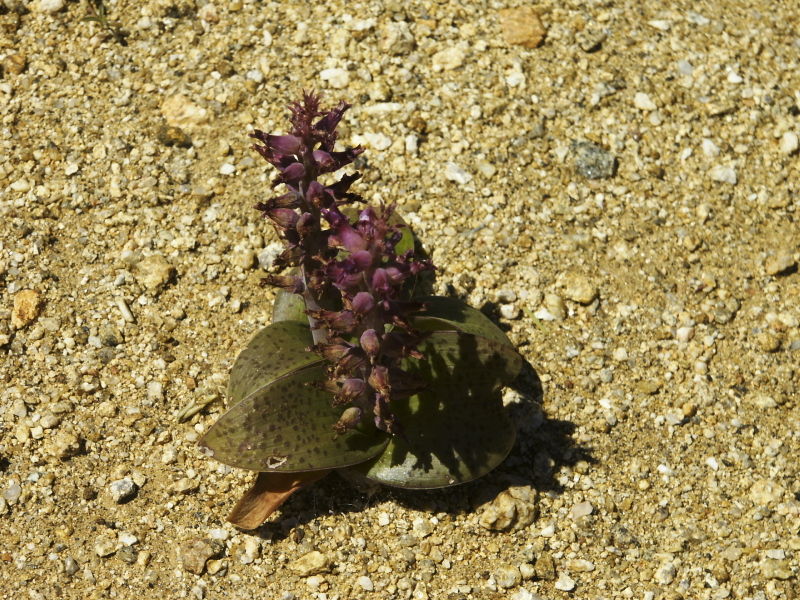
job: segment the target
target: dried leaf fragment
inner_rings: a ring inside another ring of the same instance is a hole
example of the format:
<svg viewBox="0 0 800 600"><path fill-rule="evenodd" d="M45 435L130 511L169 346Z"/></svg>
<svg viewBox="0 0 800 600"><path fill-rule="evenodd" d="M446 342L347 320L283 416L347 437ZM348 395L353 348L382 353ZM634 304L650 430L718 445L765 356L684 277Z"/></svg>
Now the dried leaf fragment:
<svg viewBox="0 0 800 600"><path fill-rule="evenodd" d="M228 517L228 521L240 528L250 530L258 527L294 493L300 489L317 481L329 473L329 469L300 473L260 472L252 486L237 503Z"/></svg>

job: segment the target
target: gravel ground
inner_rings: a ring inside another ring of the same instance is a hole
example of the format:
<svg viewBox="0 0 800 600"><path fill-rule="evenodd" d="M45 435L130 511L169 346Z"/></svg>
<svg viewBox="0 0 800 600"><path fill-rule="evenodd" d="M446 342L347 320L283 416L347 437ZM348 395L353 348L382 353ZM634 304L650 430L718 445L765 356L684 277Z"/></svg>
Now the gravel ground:
<svg viewBox="0 0 800 600"><path fill-rule="evenodd" d="M0 598L447 598L790 599L800 597L800 415L797 362L800 355L800 233L795 221L800 202L800 30L794 1L542 2L532 10L501 1L276 2L183 0L107 1L107 14L118 35L90 21L87 2L3 0L0 4L0 395ZM275 253L275 237L251 206L266 196L270 172L249 146L248 129L282 130L288 104L306 87L356 104L343 123L343 139L369 147L358 191L373 201L395 201L439 265L438 292L462 296L502 324L531 366L506 398L520 425L519 441L504 465L478 482L447 490L417 493L357 488L333 476L296 495L256 534L236 531L224 519L252 476L203 457L194 443L224 410L227 373L238 351L270 318L272 295L256 284Z"/></svg>

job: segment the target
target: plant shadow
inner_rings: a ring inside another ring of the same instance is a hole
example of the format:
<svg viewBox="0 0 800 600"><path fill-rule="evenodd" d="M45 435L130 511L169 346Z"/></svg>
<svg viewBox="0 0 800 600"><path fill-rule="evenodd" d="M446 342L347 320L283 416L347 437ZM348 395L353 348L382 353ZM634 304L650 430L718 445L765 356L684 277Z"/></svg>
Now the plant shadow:
<svg viewBox="0 0 800 600"><path fill-rule="evenodd" d="M534 368L525 361L520 375L509 385L507 394L515 400L505 408L516 427L516 440L508 456L497 468L480 478L455 486L433 489L405 489L380 485L339 472L292 496L272 520L251 533L265 539L279 540L298 535L298 529L324 515L357 513L381 503L393 501L411 510L455 515L469 513L511 486L529 485L538 491L558 495L565 489L558 481L558 473L564 467L571 467L580 461L595 463L590 447L579 445L573 438L576 427L572 422L548 418L543 411L543 386ZM432 452L443 452L441 448Z"/></svg>

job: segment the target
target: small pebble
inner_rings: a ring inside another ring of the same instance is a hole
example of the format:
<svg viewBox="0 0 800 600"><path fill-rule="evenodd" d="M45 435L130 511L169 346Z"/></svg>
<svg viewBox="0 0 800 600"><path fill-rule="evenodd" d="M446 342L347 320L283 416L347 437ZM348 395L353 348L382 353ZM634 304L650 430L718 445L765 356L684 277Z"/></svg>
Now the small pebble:
<svg viewBox="0 0 800 600"><path fill-rule="evenodd" d="M328 83L332 89L342 89L348 86L350 81L350 76L348 70L341 68L331 68L320 71L319 75L321 80Z"/></svg>
<svg viewBox="0 0 800 600"><path fill-rule="evenodd" d="M329 571L331 567L331 560L324 554L315 550L308 553L288 564L290 570L299 576L304 577L308 577L313 575L325 573Z"/></svg>
<svg viewBox="0 0 800 600"><path fill-rule="evenodd" d="M787 132L782 135L779 144L780 152L787 155L793 154L800 146L800 141L797 134L794 132Z"/></svg>
<svg viewBox="0 0 800 600"><path fill-rule="evenodd" d="M596 144L585 141L573 143L571 148L574 158L575 168L580 175L590 180L610 178L615 174L616 168L616 159L613 155Z"/></svg>
<svg viewBox="0 0 800 600"><path fill-rule="evenodd" d="M221 545L220 542L207 540L198 538L194 538L181 543L178 547L178 556L180 563L185 570L198 575L202 574L208 560L219 555L221 551L220 547L215 547L214 543Z"/></svg>
<svg viewBox="0 0 800 600"><path fill-rule="evenodd" d="M537 507L537 496L535 490L529 486L515 486L503 491L492 500L483 506L483 511L479 519L479 525L491 531L519 531L529 526L535 518Z"/></svg>
<svg viewBox="0 0 800 600"><path fill-rule="evenodd" d="M20 178L11 183L10 188L13 191L21 193L27 192L31 189L31 185L29 181L24 178Z"/></svg>
<svg viewBox="0 0 800 600"><path fill-rule="evenodd" d="M357 584L365 591L370 591L370 592L374 590L374 586L372 580L367 576L360 576L357 580Z"/></svg>
<svg viewBox="0 0 800 600"><path fill-rule="evenodd" d="M562 320L566 318L567 314L567 309L561 297L557 294L551 293L544 294L543 303L544 307L551 318L546 318L542 320ZM537 318L542 318L536 313Z"/></svg>
<svg viewBox="0 0 800 600"><path fill-rule="evenodd" d="M65 4L65 0L38 0L35 5L36 9L41 12L48 14L52 14L56 13L60 11L64 8Z"/></svg>
<svg viewBox="0 0 800 600"><path fill-rule="evenodd" d="M501 304L499 309L501 316L505 319L510 320L514 320L518 318L520 314L520 309L514 304Z"/></svg>
<svg viewBox="0 0 800 600"><path fill-rule="evenodd" d="M118 504L124 503L132 499L137 495L138 487L132 479L127 477L122 479L114 481L109 485L109 490L111 498Z"/></svg>
<svg viewBox="0 0 800 600"><path fill-rule="evenodd" d="M39 316L42 304L41 294L37 290L26 289L18 292L14 295L13 306L11 316L11 325L16 329L20 329L30 324Z"/></svg>
<svg viewBox="0 0 800 600"><path fill-rule="evenodd" d="M788 271L794 268L797 264L791 252L787 251L779 251L779 252L768 257L764 263L764 267L767 274L773 276L784 274Z"/></svg>
<svg viewBox="0 0 800 600"><path fill-rule="evenodd" d="M462 66L466 58L466 50L468 46L465 44L458 44L458 45L442 50L434 54L432 58L432 68L434 72L454 70Z"/></svg>
<svg viewBox="0 0 800 600"><path fill-rule="evenodd" d="M78 572L79 566L76 560L71 557L67 557L64 561L64 570L67 575L71 576Z"/></svg>
<svg viewBox="0 0 800 600"><path fill-rule="evenodd" d="M668 562L661 565L655 572L654 579L659 585L668 585L673 582L677 573L677 569L673 563Z"/></svg>
<svg viewBox="0 0 800 600"><path fill-rule="evenodd" d="M533 6L520 6L522 7L505 9L498 11L498 20L505 42L510 45L518 45L528 48L535 48L541 45L547 32Z"/></svg>
<svg viewBox="0 0 800 600"><path fill-rule="evenodd" d="M770 506L782 500L786 490L779 484L773 480L759 479L753 483L750 489L750 498L756 505L763 506Z"/></svg>
<svg viewBox="0 0 800 600"><path fill-rule="evenodd" d="M94 549L98 557L104 558L114 554L117 550L117 541L115 538L108 536L99 536L95 542Z"/></svg>
<svg viewBox="0 0 800 600"><path fill-rule="evenodd" d="M510 565L500 566L495 572L494 575L497 585L504 589L508 589L519 585L521 579L521 575L518 568Z"/></svg>
<svg viewBox="0 0 800 600"><path fill-rule="evenodd" d="M589 501L585 501L574 505L571 510L571 515L574 521L582 517L591 515L594 509L593 505Z"/></svg>
<svg viewBox="0 0 800 600"><path fill-rule="evenodd" d="M445 169L444 174L447 180L452 181L460 185L466 185L471 181L472 177L468 172L453 162L447 162L445 165Z"/></svg>
<svg viewBox="0 0 800 600"><path fill-rule="evenodd" d="M549 552L543 552L538 557L534 566L536 577L546 581L552 581L556 579L556 574L555 563L552 556Z"/></svg>
<svg viewBox="0 0 800 600"><path fill-rule="evenodd" d="M637 92L634 97L634 105L637 109L645 111L653 111L657 109L656 105L653 101L648 94L641 92Z"/></svg>
<svg viewBox="0 0 800 600"><path fill-rule="evenodd" d="M381 35L378 46L381 51L393 56L404 55L410 53L416 45L416 41L412 31L408 23L403 21L390 21L381 29Z"/></svg>
<svg viewBox="0 0 800 600"><path fill-rule="evenodd" d="M554 585L555 589L568 592L575 590L576 585L575 581L568 575L564 573L561 573L558 578Z"/></svg>
<svg viewBox="0 0 800 600"><path fill-rule="evenodd" d="M708 175L713 181L721 183L727 183L733 185L737 184L737 175L735 170L731 166L717 165L709 169Z"/></svg>
<svg viewBox="0 0 800 600"><path fill-rule="evenodd" d="M162 289L168 283L175 273L175 268L167 261L165 257L159 254L155 254L141 260L135 267L135 275L138 282L150 291L157 291Z"/></svg>
<svg viewBox="0 0 800 600"><path fill-rule="evenodd" d="M181 94L175 94L164 99L161 105L161 112L167 123L171 126L183 129L191 129L207 122L209 115L208 111Z"/></svg>
<svg viewBox="0 0 800 600"><path fill-rule="evenodd" d="M581 304L589 304L597 297L598 293L597 288L587 276L574 272L570 272L559 277L559 283L564 292L564 296L568 299Z"/></svg>

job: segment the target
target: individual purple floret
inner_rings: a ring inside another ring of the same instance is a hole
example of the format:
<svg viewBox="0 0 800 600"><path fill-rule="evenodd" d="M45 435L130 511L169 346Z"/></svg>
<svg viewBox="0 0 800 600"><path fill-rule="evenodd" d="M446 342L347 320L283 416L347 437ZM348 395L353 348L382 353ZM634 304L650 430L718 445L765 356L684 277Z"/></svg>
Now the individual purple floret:
<svg viewBox="0 0 800 600"><path fill-rule="evenodd" d="M349 405L333 428L340 433L357 427L366 415L371 414L377 428L394 434L401 432L391 409L391 402L419 391L422 385L397 365L404 357L423 358L416 348L422 337L411 325L409 318L421 305L403 299L401 291L407 279L433 267L429 261L416 258L411 250L398 255L395 249L402 238L402 230L389 223L395 206L383 206L379 211L367 206L352 221L342 212L341 207L364 199L348 190L361 174L345 174L328 186L320 182L319 177L347 166L364 150L361 146L336 151L337 127L349 105L343 101L327 112L320 109L318 95L304 92L303 100L290 105L292 127L288 135L272 135L257 130L251 135L260 142L253 147L280 172L273 182L273 187L284 184L289 192L257 204L256 208L272 221L285 243L285 249L277 261L279 267L295 267L290 275L270 274L263 282L303 296L315 343L311 348L331 362L325 387L334 394L334 404Z"/></svg>

